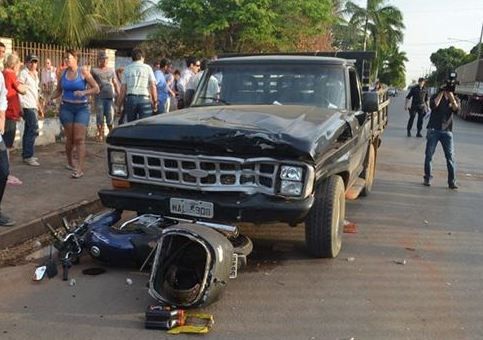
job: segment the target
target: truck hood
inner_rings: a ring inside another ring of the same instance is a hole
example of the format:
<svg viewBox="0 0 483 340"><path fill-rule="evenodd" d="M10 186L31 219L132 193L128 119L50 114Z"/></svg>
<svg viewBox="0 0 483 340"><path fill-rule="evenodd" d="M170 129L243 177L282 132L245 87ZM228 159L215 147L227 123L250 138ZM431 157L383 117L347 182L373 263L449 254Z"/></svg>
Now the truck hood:
<svg viewBox="0 0 483 340"><path fill-rule="evenodd" d="M122 125L114 129L108 137L107 142L113 146L138 147L170 152L240 157L259 157L288 158L306 161L313 161L318 153L347 126L346 117L348 111L325 109L309 106L274 105L234 106L196 107L154 116Z"/></svg>

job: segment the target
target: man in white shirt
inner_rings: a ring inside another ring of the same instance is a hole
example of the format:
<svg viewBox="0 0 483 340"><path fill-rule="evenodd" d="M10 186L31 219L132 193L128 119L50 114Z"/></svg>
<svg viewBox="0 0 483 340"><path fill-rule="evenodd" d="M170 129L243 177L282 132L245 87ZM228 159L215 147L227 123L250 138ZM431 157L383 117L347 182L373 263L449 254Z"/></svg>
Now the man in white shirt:
<svg viewBox="0 0 483 340"><path fill-rule="evenodd" d="M200 61L192 57L191 57L186 59L187 68L182 72L180 82L183 88L185 89L184 102L186 106L189 106L191 103L195 88L192 87L193 82L190 80L199 72L201 64Z"/></svg>
<svg viewBox="0 0 483 340"><path fill-rule="evenodd" d="M37 69L39 58L35 55L31 54L26 57L25 63L26 67L20 72L19 81L25 85L26 93L20 96L20 98L22 109L22 114L24 121L24 129L22 143L22 156L24 163L33 166L40 166L38 159L34 155L34 150L35 140L38 135L39 130L38 123L38 115L43 118L43 114L40 109L39 96L39 78Z"/></svg>
<svg viewBox="0 0 483 340"><path fill-rule="evenodd" d="M0 72L0 206L2 201L9 173L9 163L7 149L2 137L4 132L5 124L5 112L7 108L7 91L5 85L4 78L2 72ZM11 226L16 223L11 219L5 215L0 211L0 226Z"/></svg>

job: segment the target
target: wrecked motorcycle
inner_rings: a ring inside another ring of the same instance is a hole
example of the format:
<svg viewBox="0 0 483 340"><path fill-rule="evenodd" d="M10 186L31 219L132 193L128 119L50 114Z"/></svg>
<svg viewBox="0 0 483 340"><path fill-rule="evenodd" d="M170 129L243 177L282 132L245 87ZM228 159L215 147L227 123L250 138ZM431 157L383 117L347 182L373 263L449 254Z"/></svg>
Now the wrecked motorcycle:
<svg viewBox="0 0 483 340"><path fill-rule="evenodd" d="M149 285L149 292L156 299L164 303L177 306L190 307L206 305L214 301L230 278L236 278L238 270L246 265L246 258L252 250L253 246L250 239L239 234L236 226L167 217L151 214L140 215L123 222L121 221L122 211L110 210L88 218L72 228L64 219L64 233L60 233L47 223L47 227L55 238L54 247L58 250L63 269L63 279L68 280L68 271L72 264L78 260L84 249L95 259L110 265L127 266L134 265L144 267L155 252Z"/></svg>

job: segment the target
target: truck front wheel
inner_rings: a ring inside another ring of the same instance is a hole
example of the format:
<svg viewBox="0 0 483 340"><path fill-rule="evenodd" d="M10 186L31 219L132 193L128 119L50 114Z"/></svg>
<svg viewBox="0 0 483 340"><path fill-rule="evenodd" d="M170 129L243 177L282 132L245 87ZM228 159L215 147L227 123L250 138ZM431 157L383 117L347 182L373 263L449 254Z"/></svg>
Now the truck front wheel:
<svg viewBox="0 0 483 340"><path fill-rule="evenodd" d="M375 176L376 160L376 153L374 144L371 143L368 150L367 159L365 167L361 176L365 180L365 184L360 194L361 196L366 197L369 195L372 190L373 185Z"/></svg>
<svg viewBox="0 0 483 340"><path fill-rule="evenodd" d="M305 222L305 235L306 245L311 255L320 258L335 258L341 251L343 227L345 216L345 197L344 182L340 176L334 175L325 180L318 186L316 190L314 203Z"/></svg>

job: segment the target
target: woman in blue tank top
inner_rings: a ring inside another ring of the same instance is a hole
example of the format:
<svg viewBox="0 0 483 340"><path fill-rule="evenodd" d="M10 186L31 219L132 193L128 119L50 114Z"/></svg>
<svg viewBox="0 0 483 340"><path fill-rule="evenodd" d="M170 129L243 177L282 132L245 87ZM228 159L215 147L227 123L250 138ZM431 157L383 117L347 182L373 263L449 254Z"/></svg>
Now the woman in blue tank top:
<svg viewBox="0 0 483 340"><path fill-rule="evenodd" d="M65 145L67 160L66 168L73 171L72 178L79 178L83 176L85 157L85 142L86 130L89 123L90 114L87 96L99 93L99 87L87 69L78 65L79 53L73 50L67 50L64 57L67 67L60 75L56 92L52 99L62 96L59 118L63 126L66 139ZM73 155L74 150L79 158L77 163L74 162Z"/></svg>

